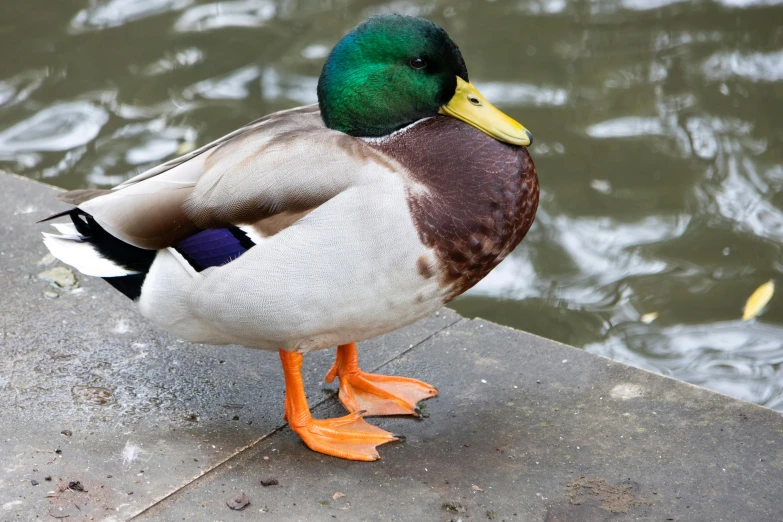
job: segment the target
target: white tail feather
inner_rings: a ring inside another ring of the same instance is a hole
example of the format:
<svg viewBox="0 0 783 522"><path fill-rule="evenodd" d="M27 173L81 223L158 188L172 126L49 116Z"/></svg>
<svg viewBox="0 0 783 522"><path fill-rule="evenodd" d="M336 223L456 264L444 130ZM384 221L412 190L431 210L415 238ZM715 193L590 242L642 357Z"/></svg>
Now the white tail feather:
<svg viewBox="0 0 783 522"><path fill-rule="evenodd" d="M90 243L83 241L80 236L71 234L71 230L66 227L56 227L59 231L68 233L65 235L58 235L43 233L45 245L54 256L65 263L74 267L85 275L101 277L119 277L137 273L120 266L102 256Z"/></svg>

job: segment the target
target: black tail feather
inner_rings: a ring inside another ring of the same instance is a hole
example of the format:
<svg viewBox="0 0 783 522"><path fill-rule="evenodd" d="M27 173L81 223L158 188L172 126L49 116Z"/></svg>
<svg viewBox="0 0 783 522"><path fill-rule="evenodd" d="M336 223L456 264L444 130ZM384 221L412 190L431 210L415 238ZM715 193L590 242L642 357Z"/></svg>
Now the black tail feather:
<svg viewBox="0 0 783 522"><path fill-rule="evenodd" d="M108 277L102 278L117 290L135 302L141 296L141 289L146 277L147 273L139 273L141 274L136 274L119 277Z"/></svg>
<svg viewBox="0 0 783 522"><path fill-rule="evenodd" d="M78 209L70 209L65 211L55 214L43 219L36 222L38 224L46 222L63 216L68 215L70 216L73 211Z"/></svg>

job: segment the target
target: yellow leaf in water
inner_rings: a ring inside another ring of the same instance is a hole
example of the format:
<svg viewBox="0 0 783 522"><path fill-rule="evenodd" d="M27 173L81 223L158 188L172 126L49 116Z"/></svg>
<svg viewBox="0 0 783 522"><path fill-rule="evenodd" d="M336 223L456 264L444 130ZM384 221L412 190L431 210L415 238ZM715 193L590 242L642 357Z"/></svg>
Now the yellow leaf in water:
<svg viewBox="0 0 783 522"><path fill-rule="evenodd" d="M646 324L650 324L658 318L659 314L658 312L651 312L649 313L644 314L640 317L640 321Z"/></svg>
<svg viewBox="0 0 783 522"><path fill-rule="evenodd" d="M742 318L744 320L748 320L756 317L771 299L774 293L774 281L771 280L758 287L748 299L745 305Z"/></svg>

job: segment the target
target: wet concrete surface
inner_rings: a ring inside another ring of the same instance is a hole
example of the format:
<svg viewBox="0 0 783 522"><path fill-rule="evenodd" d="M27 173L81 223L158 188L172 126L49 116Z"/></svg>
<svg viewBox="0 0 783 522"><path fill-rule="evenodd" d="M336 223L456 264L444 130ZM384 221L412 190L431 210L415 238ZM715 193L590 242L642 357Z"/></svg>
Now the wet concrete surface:
<svg viewBox="0 0 783 522"><path fill-rule="evenodd" d="M716 521L783 521L779 484L783 483L783 417L779 413L604 359L570 347L479 320L466 320L447 310L400 331L359 345L364 368L422 379L439 387L440 396L425 403L426 419L375 418L372 423L407 436L407 442L380 446L381 462L351 463L310 452L282 421L283 381L276 355L237 347L214 347L180 342L148 325L127 300L102 281L77 274L75 288L64 278L61 286L37 276L62 264L48 260L35 221L63 208L54 198L57 189L0 174L0 377L0 520L281 520L484 520L574 522L643 520ZM316 417L343 415L343 408L321 380L334 354L327 350L306 357L305 378ZM243 492L249 504L239 511L227 506Z"/></svg>

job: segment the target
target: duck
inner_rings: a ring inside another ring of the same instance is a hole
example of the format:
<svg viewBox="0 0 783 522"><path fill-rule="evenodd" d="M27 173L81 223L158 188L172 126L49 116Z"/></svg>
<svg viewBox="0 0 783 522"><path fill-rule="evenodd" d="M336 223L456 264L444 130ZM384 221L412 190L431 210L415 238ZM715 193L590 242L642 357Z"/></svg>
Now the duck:
<svg viewBox="0 0 783 522"><path fill-rule="evenodd" d="M528 129L492 105L472 84L460 49L442 27L427 19L393 14L370 17L345 35L328 54L317 85L318 104L272 113L180 157L150 169L111 189L82 189L63 193L59 198L73 207L43 220L68 219L52 223L57 232L43 232L44 243L54 256L88 276L100 277L128 298L152 324L184 340L215 345L235 344L278 353L285 379L284 420L311 450L335 457L361 461L379 460L378 445L404 438L366 422L365 417L384 415L420 415L419 402L437 395L436 387L413 378L373 374L360 370L356 343L403 327L430 315L480 281L521 242L534 220L540 191L535 167L527 148L534 138ZM314 419L307 403L301 370L306 353L337 346L335 361L324 380L339 380L339 399L348 411L345 417Z"/></svg>

